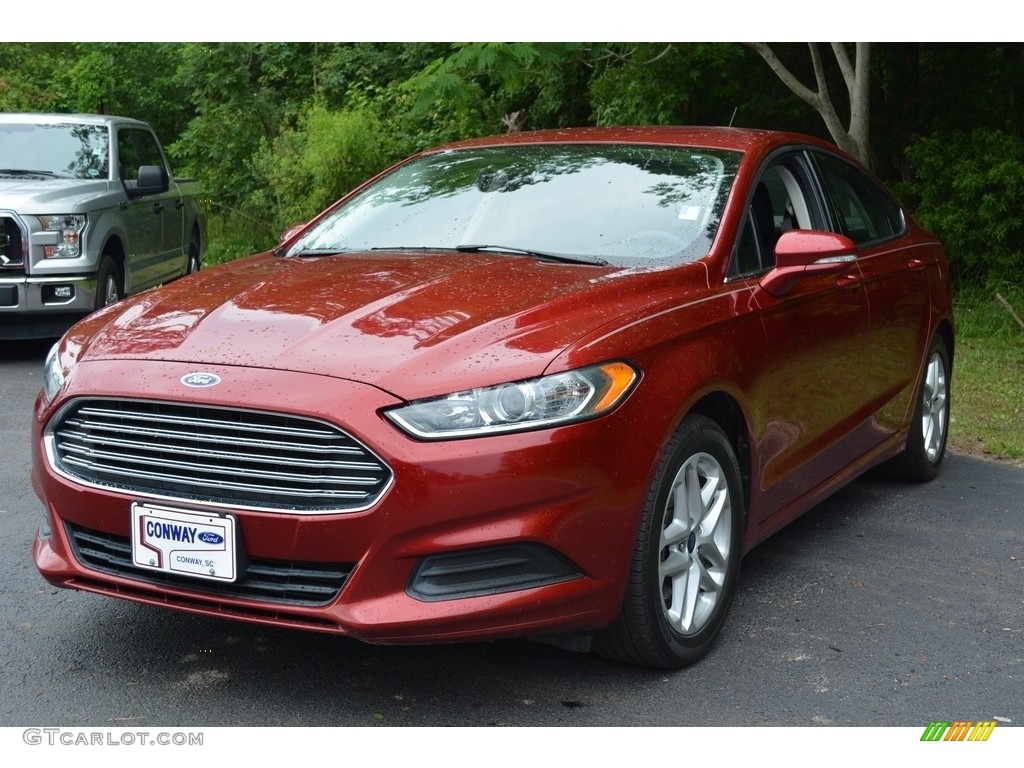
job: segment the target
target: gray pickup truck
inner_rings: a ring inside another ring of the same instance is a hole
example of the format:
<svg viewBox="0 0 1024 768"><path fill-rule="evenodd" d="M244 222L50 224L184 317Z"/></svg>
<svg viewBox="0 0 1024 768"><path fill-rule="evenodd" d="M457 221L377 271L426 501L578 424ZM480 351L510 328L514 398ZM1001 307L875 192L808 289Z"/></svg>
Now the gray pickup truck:
<svg viewBox="0 0 1024 768"><path fill-rule="evenodd" d="M206 240L198 203L200 188L198 181L173 178L159 141L150 126L137 120L101 115L43 114L0 114L0 339L56 337L84 315L127 296L200 269Z"/></svg>

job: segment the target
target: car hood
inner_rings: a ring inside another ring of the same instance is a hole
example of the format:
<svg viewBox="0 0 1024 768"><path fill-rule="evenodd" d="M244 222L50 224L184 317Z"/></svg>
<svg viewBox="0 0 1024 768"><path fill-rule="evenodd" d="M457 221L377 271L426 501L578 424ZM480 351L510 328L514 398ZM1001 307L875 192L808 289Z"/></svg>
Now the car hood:
<svg viewBox="0 0 1024 768"><path fill-rule="evenodd" d="M68 338L80 361L119 359L181 361L200 371L206 365L261 367L314 373L363 382L408 399L539 375L557 354L578 339L610 323L642 311L665 286L665 273L558 263L510 255L418 252L355 254L316 258L278 258L265 254L201 272L108 308L77 325ZM706 271L700 264L669 271L676 279L706 286Z"/></svg>

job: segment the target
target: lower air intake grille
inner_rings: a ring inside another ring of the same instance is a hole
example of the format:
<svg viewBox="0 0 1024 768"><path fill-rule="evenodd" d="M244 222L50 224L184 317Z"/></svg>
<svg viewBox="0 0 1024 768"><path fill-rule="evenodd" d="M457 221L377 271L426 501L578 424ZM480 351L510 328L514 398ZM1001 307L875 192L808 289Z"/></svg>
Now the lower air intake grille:
<svg viewBox="0 0 1024 768"><path fill-rule="evenodd" d="M77 559L85 566L96 571L153 584L178 587L191 591L238 598L303 606L321 606L334 602L355 566L349 564L302 563L249 558L245 569L236 582L224 583L172 575L137 567L132 562L130 542L128 538L94 531L66 522L66 529Z"/></svg>
<svg viewBox="0 0 1024 768"><path fill-rule="evenodd" d="M362 444L332 424L301 417L264 412L161 402L104 399L74 401L56 417L47 432L49 454L55 470L81 482L162 498L221 503L243 508L311 513L365 509L375 503L391 481L391 469Z"/></svg>

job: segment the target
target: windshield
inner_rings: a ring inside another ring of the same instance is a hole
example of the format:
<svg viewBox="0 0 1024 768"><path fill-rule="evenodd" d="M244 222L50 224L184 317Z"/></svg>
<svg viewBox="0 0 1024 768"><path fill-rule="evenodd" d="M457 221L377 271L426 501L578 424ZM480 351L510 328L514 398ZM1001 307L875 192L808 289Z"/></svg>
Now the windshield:
<svg viewBox="0 0 1024 768"><path fill-rule="evenodd" d="M378 248L411 248L466 249L471 246L578 257L624 267L669 265L704 257L714 237L739 160L739 153L675 147L584 145L533 145L462 149L427 155L401 166L330 214L289 249L288 255L319 254Z"/></svg>
<svg viewBox="0 0 1024 768"><path fill-rule="evenodd" d="M106 179L108 174L108 132L106 126L79 124L20 124L0 122L0 171L6 174L30 172L40 175L85 179Z"/></svg>

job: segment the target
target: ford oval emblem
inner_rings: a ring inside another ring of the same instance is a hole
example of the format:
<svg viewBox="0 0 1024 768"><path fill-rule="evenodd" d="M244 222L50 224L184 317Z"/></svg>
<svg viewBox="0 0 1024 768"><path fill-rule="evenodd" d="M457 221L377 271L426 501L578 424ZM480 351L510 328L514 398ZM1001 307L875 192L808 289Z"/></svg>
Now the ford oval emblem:
<svg viewBox="0 0 1024 768"><path fill-rule="evenodd" d="M220 535L216 533L208 531L203 531L198 536L199 540L207 544L216 545L224 542L224 538Z"/></svg>
<svg viewBox="0 0 1024 768"><path fill-rule="evenodd" d="M218 375L212 373L200 372L194 372L181 377L180 382L186 386L196 388L212 387L220 383L221 379Z"/></svg>

